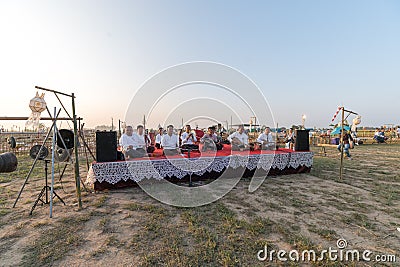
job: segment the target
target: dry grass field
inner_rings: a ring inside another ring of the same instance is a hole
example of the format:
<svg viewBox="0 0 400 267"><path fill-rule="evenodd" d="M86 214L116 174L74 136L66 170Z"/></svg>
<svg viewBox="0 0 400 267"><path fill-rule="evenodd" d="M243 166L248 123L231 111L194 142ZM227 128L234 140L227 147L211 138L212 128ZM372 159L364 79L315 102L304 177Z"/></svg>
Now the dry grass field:
<svg viewBox="0 0 400 267"><path fill-rule="evenodd" d="M335 149L328 149L326 158L315 149L314 165L310 174L292 175L268 178L258 190L253 193L248 192L249 179L242 179L232 191L217 202L197 208L178 208L165 205L149 197L138 187L94 193L82 192L83 209L77 209L72 170L69 166L61 184L56 175L56 190L65 201L66 207L55 199L53 217L49 218L49 205L37 207L32 216L28 216L30 209L43 184L43 170L40 162L16 207L12 206L32 161L28 158L19 158L19 166L16 172L9 174L0 174L0 266L227 266L396 266L400 266L400 233L397 229L400 225L400 145L361 145L352 150L353 160L345 160L344 180L338 180L339 156ZM349 249L371 250L374 254L397 255L397 263L321 261L311 262L262 262L257 259L257 252L266 246L270 250L313 250L320 251L329 247L336 248L336 242L340 237L347 240ZM85 166L82 162L82 178L86 177Z"/></svg>

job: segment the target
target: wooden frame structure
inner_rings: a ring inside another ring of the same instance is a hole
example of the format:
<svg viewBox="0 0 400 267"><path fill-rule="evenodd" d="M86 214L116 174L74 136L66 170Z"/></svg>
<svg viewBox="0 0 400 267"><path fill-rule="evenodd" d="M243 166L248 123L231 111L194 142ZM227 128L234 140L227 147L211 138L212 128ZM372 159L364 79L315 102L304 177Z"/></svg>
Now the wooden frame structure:
<svg viewBox="0 0 400 267"><path fill-rule="evenodd" d="M54 93L59 102L61 106L68 116L67 118L57 118L57 120L69 120L73 121L74 142L75 162L74 160L75 165L74 172L76 188L76 192L78 203L79 210L82 208L81 192L80 183L81 182L79 168L78 142L78 119L76 115L75 101L75 97L74 93L69 94L63 93L58 91L37 86L34 87L37 89ZM65 96L71 98L72 110L72 117L69 113L60 99L59 95ZM8 120L19 120L28 119L28 117L2 117ZM18 200L24 188L25 183L24 183L14 204L13 207L15 207ZM50 118L41 118L47 120L53 120L53 124L55 123L54 119L49 112ZM30 172L31 172L34 166L33 165Z"/></svg>
<svg viewBox="0 0 400 267"><path fill-rule="evenodd" d="M340 168L340 178L342 181L343 175L343 168L344 150L344 143L343 145L344 139L343 141L344 133L344 123L347 118L352 114L354 115L358 115L357 113L349 110L346 110L344 106L342 106L341 109L341 132L340 141L341 149ZM345 116L345 112L347 112L348 113L346 117Z"/></svg>

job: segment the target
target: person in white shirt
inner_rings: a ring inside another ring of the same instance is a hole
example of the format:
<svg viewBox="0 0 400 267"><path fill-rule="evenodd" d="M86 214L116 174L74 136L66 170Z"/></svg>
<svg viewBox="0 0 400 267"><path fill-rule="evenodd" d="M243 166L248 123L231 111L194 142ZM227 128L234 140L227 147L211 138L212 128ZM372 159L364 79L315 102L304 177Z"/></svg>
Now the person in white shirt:
<svg viewBox="0 0 400 267"><path fill-rule="evenodd" d="M380 130L381 129L377 128L374 134L374 136L379 136L380 134Z"/></svg>
<svg viewBox="0 0 400 267"><path fill-rule="evenodd" d="M400 126L398 126L397 129L397 137L400 138Z"/></svg>
<svg viewBox="0 0 400 267"><path fill-rule="evenodd" d="M132 138L133 136L134 143L133 148L136 149L144 149L146 146L144 131L144 129L142 125L138 125L137 128L137 133L133 133Z"/></svg>
<svg viewBox="0 0 400 267"><path fill-rule="evenodd" d="M161 147L161 140L163 135L164 135L163 129L161 126L158 131L158 135L157 133L155 140L155 145L157 149L160 149Z"/></svg>
<svg viewBox="0 0 400 267"><path fill-rule="evenodd" d="M248 137L244 131L244 125L243 127L242 125L238 127L238 130L230 135L229 135L228 139L231 143L232 146L232 150L245 150L249 149L248 138Z"/></svg>
<svg viewBox="0 0 400 267"><path fill-rule="evenodd" d="M134 148L133 147L133 137L132 139L133 130L132 126L126 126L124 133L122 135L119 140L119 143L122 148L123 151Z"/></svg>
<svg viewBox="0 0 400 267"><path fill-rule="evenodd" d="M136 149L140 147L140 142L138 142L139 138L139 137L134 136L137 135L133 133L133 129L132 126L128 126L125 128L125 132L121 137L119 141L120 144L125 157L127 159L135 158L143 156L143 155L142 151Z"/></svg>
<svg viewBox="0 0 400 267"><path fill-rule="evenodd" d="M137 133L133 133L132 135L133 141L133 151L130 153L132 154L131 157L134 158L142 157L146 155L146 149L147 151L146 143L145 139L144 128L142 125L138 125L137 128Z"/></svg>
<svg viewBox="0 0 400 267"><path fill-rule="evenodd" d="M161 146L163 147L163 151L166 156L180 154L179 147L179 137L173 133L173 129L174 129L173 125L169 125L167 128L167 134L163 135L161 141Z"/></svg>
<svg viewBox="0 0 400 267"><path fill-rule="evenodd" d="M198 150L199 148L199 146L194 142L197 142L196 134L193 132L191 132L191 127L190 125L186 125L185 130L186 131L181 134L181 144L182 144L181 148L186 149L191 149Z"/></svg>
<svg viewBox="0 0 400 267"><path fill-rule="evenodd" d="M259 143L261 143L261 149L266 150L275 150L275 142L272 135L271 131L269 127L266 127L263 133L262 133L258 136L257 141Z"/></svg>

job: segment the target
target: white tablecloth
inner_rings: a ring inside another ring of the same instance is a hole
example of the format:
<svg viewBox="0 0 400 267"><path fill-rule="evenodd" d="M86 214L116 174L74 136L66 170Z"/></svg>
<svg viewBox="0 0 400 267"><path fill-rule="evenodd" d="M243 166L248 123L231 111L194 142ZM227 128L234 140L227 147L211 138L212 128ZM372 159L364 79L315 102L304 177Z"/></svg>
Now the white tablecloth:
<svg viewBox="0 0 400 267"><path fill-rule="evenodd" d="M273 169L282 170L286 168L297 168L301 166L311 167L313 163L313 152L292 152L292 153L258 154L244 156L238 155L193 158L191 159L183 158L151 160L140 160L98 163L91 164L87 177L86 184L93 185L96 181L101 183L106 182L111 184L115 184L121 181L133 180L137 182L143 179L163 179L169 177L175 177L180 179L190 174L202 175L210 171L220 172L229 167L235 169L239 167L245 167L250 170L259 169L261 168L266 171Z"/></svg>

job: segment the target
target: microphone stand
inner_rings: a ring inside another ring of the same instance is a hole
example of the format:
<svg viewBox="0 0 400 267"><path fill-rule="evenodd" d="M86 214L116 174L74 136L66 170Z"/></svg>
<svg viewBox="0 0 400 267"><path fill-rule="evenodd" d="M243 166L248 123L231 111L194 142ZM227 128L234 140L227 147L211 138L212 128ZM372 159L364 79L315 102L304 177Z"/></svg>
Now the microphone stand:
<svg viewBox="0 0 400 267"><path fill-rule="evenodd" d="M189 172L189 187L192 187L192 174L193 173ZM191 148L188 148L188 158L190 162L190 156Z"/></svg>

